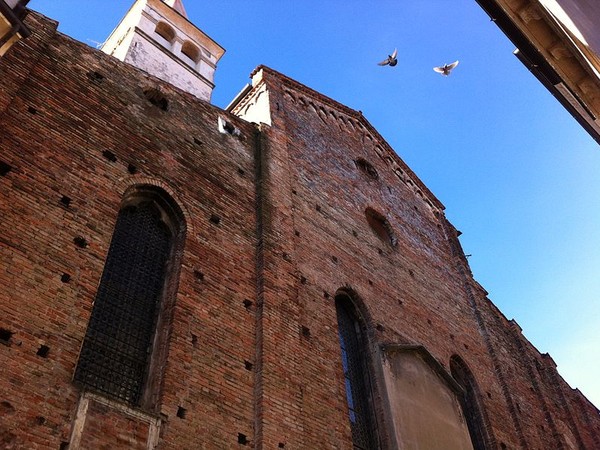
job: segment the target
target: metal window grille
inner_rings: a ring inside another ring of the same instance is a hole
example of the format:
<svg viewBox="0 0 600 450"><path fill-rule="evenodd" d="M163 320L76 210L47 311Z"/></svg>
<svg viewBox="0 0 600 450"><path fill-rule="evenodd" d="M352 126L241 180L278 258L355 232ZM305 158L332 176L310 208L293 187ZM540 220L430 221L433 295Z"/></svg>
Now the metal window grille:
<svg viewBox="0 0 600 450"><path fill-rule="evenodd" d="M84 340L74 378L79 383L86 388L127 402L133 405L139 405L148 368L152 341L154 336L159 305L165 277L165 268L171 245L172 237L170 231L161 219L159 211L153 203L147 202L123 208L118 216L108 255Z"/></svg>
<svg viewBox="0 0 600 450"><path fill-rule="evenodd" d="M362 356L366 350L358 321L348 308L338 303L337 308L338 329L339 335L347 401L354 448L356 450L373 450L378 448L375 439L371 407L369 400L368 374L365 362Z"/></svg>
<svg viewBox="0 0 600 450"><path fill-rule="evenodd" d="M485 450L486 448L484 433L485 428L480 409L479 411L477 395L475 388L475 382L468 368L460 361L452 360L450 365L452 376L464 390L464 392L460 399L461 404L473 446L474 450Z"/></svg>

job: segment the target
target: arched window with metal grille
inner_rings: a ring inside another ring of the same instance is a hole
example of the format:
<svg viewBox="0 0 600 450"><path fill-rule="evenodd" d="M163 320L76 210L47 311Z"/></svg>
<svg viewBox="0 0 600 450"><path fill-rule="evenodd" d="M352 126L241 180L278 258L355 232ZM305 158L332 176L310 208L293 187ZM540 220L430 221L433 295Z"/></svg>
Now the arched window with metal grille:
<svg viewBox="0 0 600 450"><path fill-rule="evenodd" d="M355 450L373 450L379 448L375 415L372 403L372 393L369 367L365 357L368 348L364 324L350 297L344 293L339 293L335 299L340 345L349 418L352 434L353 445Z"/></svg>
<svg viewBox="0 0 600 450"><path fill-rule="evenodd" d="M472 373L463 360L458 355L454 355L450 360L450 370L453 377L462 388L463 392L460 398L460 402L470 435L474 450L485 450L492 447L485 423L484 411L481 405L479 395L479 391Z"/></svg>
<svg viewBox="0 0 600 450"><path fill-rule="evenodd" d="M118 215L107 257L73 380L85 389L137 406L151 408L156 399L156 392L151 393L152 387L161 384L157 381L163 374L151 373L150 366L159 367L155 360L161 356L156 347L162 347L168 335L168 321L165 305L174 299L174 290L178 273L178 243L182 242L185 229L182 212L163 190L149 186L142 186L131 190L125 197Z"/></svg>

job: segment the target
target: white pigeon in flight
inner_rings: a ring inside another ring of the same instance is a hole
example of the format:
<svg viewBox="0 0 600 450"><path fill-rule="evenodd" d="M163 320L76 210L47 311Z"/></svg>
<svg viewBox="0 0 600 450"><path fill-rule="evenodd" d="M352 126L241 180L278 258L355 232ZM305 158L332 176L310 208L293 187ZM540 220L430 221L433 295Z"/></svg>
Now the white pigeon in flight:
<svg viewBox="0 0 600 450"><path fill-rule="evenodd" d="M454 62L449 64L445 64L442 66L434 67L433 69L434 71L443 75L446 76L450 75L451 71L459 64L458 60Z"/></svg>

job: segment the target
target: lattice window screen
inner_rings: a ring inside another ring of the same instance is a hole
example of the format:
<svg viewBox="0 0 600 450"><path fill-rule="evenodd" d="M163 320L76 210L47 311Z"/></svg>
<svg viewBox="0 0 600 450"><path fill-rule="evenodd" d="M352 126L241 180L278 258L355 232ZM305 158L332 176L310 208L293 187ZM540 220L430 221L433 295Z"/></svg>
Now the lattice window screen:
<svg viewBox="0 0 600 450"><path fill-rule="evenodd" d="M476 392L476 385L472 374L460 358L452 358L450 364L451 374L464 390L464 394L460 398L461 404L468 428L474 450L484 450L489 447L486 446L485 427Z"/></svg>
<svg viewBox="0 0 600 450"><path fill-rule="evenodd" d="M137 405L140 401L147 373L151 349L165 276L165 267L171 247L172 237L170 231L161 219L158 210L151 201L122 209L118 217L105 266L75 373L75 381L89 389Z"/></svg>
<svg viewBox="0 0 600 450"><path fill-rule="evenodd" d="M338 327L345 384L353 442L355 450L373 450L378 448L375 438L375 433L369 397L368 373L366 365L363 359L366 349L358 321L345 305L337 301L337 311Z"/></svg>

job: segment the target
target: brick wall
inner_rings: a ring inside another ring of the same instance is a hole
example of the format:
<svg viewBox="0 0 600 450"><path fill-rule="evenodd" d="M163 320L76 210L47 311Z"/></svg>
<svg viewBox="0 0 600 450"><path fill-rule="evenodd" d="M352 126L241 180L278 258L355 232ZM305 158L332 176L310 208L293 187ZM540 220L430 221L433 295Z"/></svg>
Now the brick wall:
<svg viewBox="0 0 600 450"><path fill-rule="evenodd" d="M0 180L0 326L10 338L0 348L1 448L57 448L69 442L80 393L71 381L123 193L136 183L160 186L178 203L185 215L187 230L168 347L169 355L159 409L150 413L161 418L161 448L235 448L240 432L253 440L253 371L247 368L255 359L255 255L254 166L255 128L214 107L54 31L56 24L34 14L28 17L34 36L18 45L0 61L0 159L7 169ZM157 88L168 101L168 112L147 101L144 91ZM241 130L240 137L218 132L218 116L224 117ZM104 430L112 413L94 415L95 430ZM85 444L94 429L89 427L81 448L103 448L98 444ZM79 236L87 242L83 249L73 241ZM183 418L176 416L180 407L186 411ZM101 439L107 432L98 432L93 439ZM109 448L131 448L126 443ZM47 354L39 355L42 346L47 346Z"/></svg>
<svg viewBox="0 0 600 450"><path fill-rule="evenodd" d="M303 402L303 428L296 433L299 448L337 448L350 438L337 337L334 298L337 289L352 290L368 323L373 356L381 344L395 343L423 345L447 371L451 355L459 355L474 373L489 424L490 445L509 448L596 448L599 423L597 411L582 395L572 390L524 337L516 324L507 320L487 298L485 290L474 281L458 240L458 233L445 219L443 207L361 115L270 69L259 67L256 77L268 86L273 126L264 132L270 144L264 155L264 196L274 211L265 216L265 240L271 244L271 256L279 267L265 273L280 281L286 277L289 294L293 295L294 315L282 308L276 295L271 298L280 323L293 323L287 334L290 348L301 353L303 380L294 390ZM396 238L394 247L382 241L369 226L364 213L369 207L386 217ZM298 339L292 333L293 327L310 329L310 336ZM576 397L587 406L582 417L577 417ZM376 172L363 170L358 159L366 160ZM375 398L382 394L381 380L375 380ZM379 422L389 427L385 411L379 411ZM289 391L280 391L281 399L289 399ZM278 297L286 295L282 287Z"/></svg>

